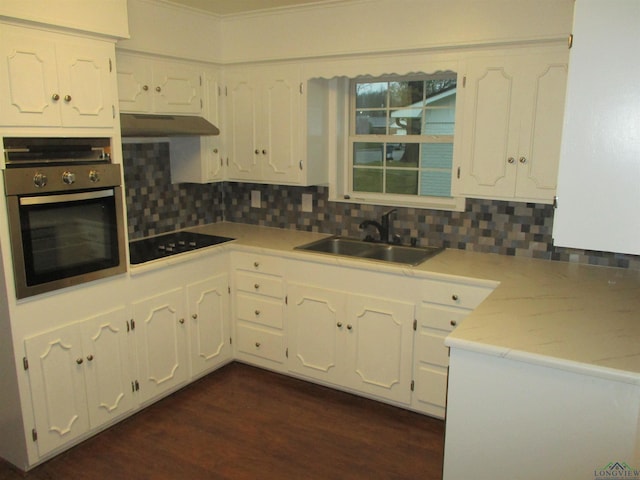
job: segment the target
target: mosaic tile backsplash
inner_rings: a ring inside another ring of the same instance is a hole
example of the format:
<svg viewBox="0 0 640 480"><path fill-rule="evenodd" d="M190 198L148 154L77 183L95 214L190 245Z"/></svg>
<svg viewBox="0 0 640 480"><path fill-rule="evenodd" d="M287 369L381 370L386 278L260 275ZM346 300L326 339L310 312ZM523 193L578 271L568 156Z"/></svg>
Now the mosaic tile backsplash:
<svg viewBox="0 0 640 480"><path fill-rule="evenodd" d="M207 185L183 184L171 185L168 143L123 144L124 167L130 239L145 237L195 225L225 221L334 234L361 238L366 234L358 228L361 221L367 219L378 219L389 207L328 201L327 187L297 187L227 182ZM394 232L400 236L403 243L409 243L413 236L422 246L442 246L472 251L626 268L640 269L640 256L553 247L552 241L553 207L545 204L468 199L464 213L411 208L398 208L393 221ZM312 194L313 212L301 212L302 193ZM261 208L251 208L251 190L258 190L261 195Z"/></svg>

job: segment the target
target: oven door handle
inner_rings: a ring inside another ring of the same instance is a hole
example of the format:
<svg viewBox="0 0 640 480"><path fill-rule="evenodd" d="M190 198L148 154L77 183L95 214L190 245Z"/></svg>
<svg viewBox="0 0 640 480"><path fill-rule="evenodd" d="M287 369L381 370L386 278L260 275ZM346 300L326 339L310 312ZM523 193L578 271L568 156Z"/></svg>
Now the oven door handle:
<svg viewBox="0 0 640 480"><path fill-rule="evenodd" d="M108 189L106 190L102 190L86 192L63 194L55 194L43 196L24 197L20 197L19 202L21 206L39 205L78 201L102 198L110 197L114 196L114 189Z"/></svg>

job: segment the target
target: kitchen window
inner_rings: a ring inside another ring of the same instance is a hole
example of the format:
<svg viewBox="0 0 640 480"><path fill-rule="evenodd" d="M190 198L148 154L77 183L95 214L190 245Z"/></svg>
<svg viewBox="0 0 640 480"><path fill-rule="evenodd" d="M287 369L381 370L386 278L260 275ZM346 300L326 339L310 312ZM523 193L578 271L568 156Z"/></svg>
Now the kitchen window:
<svg viewBox="0 0 640 480"><path fill-rule="evenodd" d="M454 151L454 138L456 111L457 75L453 71L435 74L403 77L363 77L350 80L349 88L349 122L348 151L345 156L343 194L343 199L365 203L459 210L464 200L452 197L451 189Z"/></svg>

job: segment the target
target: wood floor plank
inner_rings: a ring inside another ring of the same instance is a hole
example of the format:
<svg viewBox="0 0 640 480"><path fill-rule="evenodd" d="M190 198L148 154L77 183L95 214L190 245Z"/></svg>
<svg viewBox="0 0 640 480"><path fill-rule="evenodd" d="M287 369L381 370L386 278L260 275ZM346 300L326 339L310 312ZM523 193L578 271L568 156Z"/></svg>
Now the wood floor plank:
<svg viewBox="0 0 640 480"><path fill-rule="evenodd" d="M436 480L441 478L444 437L444 422L391 406L238 363L232 363L153 405L72 449L24 474L0 462L0 480L30 479L34 480L55 479L65 480L184 479L194 480L291 479L409 479Z"/></svg>

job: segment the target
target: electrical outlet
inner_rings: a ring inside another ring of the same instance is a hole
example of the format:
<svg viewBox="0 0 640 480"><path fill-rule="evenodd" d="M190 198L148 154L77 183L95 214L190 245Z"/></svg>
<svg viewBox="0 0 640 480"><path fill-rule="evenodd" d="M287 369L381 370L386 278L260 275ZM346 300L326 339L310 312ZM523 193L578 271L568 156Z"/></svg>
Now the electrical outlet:
<svg viewBox="0 0 640 480"><path fill-rule="evenodd" d="M256 190L252 190L251 193L251 207L254 208L260 208L261 204L261 192Z"/></svg>
<svg viewBox="0 0 640 480"><path fill-rule="evenodd" d="M302 212L312 212L313 210L313 199L312 194L307 194L303 193L302 196L301 208Z"/></svg>

